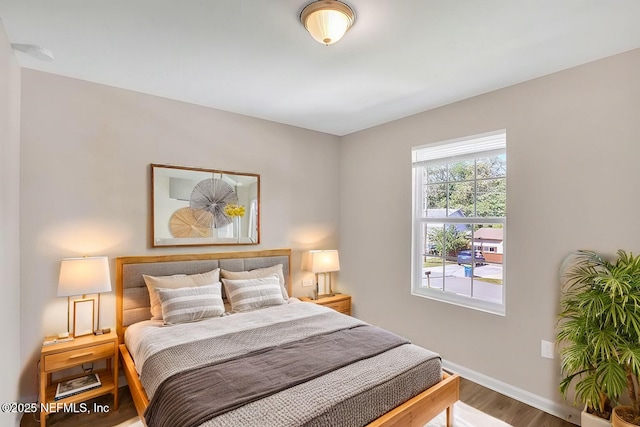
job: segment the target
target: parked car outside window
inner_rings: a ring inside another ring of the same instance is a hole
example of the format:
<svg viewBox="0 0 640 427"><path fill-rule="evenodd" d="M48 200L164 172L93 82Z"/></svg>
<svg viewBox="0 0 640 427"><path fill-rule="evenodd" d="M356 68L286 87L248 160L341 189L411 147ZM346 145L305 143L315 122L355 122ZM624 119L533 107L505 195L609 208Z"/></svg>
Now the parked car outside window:
<svg viewBox="0 0 640 427"><path fill-rule="evenodd" d="M457 261L458 265L467 264L472 264L472 250L463 250L458 252L457 257ZM483 255L480 251L476 250L474 255L475 261L476 266L480 265L484 265L486 261Z"/></svg>

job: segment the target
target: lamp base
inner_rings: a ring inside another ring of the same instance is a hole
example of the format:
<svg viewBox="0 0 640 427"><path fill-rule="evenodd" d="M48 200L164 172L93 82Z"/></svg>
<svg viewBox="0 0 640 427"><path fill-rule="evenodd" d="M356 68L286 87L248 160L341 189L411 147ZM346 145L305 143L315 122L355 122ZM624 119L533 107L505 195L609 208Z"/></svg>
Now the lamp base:
<svg viewBox="0 0 640 427"><path fill-rule="evenodd" d="M336 296L337 294L332 292L332 293L318 295L317 298L317 299L331 297Z"/></svg>

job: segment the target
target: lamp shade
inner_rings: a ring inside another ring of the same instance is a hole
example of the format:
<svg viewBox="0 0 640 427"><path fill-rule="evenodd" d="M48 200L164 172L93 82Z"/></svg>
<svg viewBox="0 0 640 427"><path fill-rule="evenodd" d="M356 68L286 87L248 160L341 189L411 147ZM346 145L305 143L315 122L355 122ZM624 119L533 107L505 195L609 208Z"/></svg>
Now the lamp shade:
<svg viewBox="0 0 640 427"><path fill-rule="evenodd" d="M93 294L111 291L111 284L108 257L85 257L83 258L69 258L63 259L61 264L57 296L61 297L88 294Z"/></svg>
<svg viewBox="0 0 640 427"><path fill-rule="evenodd" d="M307 270L316 273L321 273L339 271L340 269L338 250L313 250L309 252L307 263Z"/></svg>
<svg viewBox="0 0 640 427"><path fill-rule="evenodd" d="M327 45L335 43L343 37L346 32L353 24L355 20L355 16L353 10L347 5L341 2L334 0L321 0L310 4L305 7L301 14L301 21L305 27L316 41Z"/></svg>

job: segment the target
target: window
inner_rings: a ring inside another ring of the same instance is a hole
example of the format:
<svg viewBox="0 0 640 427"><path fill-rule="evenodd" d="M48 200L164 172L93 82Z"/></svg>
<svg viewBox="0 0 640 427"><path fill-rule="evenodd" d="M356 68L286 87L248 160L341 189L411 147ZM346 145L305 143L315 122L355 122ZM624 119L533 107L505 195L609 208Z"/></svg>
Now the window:
<svg viewBox="0 0 640 427"><path fill-rule="evenodd" d="M505 314L504 245L506 226L506 130L412 148L414 188L413 200L412 294L499 314Z"/></svg>

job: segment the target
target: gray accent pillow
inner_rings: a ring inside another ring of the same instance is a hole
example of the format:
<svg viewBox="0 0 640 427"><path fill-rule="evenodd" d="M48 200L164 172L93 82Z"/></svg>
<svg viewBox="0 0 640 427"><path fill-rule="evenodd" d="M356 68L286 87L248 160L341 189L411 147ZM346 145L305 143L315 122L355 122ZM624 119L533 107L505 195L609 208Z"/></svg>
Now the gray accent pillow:
<svg viewBox="0 0 640 427"><path fill-rule="evenodd" d="M270 306L285 304L281 289L279 278L275 275L269 277L245 279L235 280L222 278L222 281L224 285L227 298L231 305L232 312L242 312Z"/></svg>
<svg viewBox="0 0 640 427"><path fill-rule="evenodd" d="M158 297L161 302L163 320L165 325L177 324L181 323L197 321L205 318L222 316L225 311L221 293L221 283L219 282L214 284L201 286L172 289L160 288L156 288L156 292Z"/></svg>

